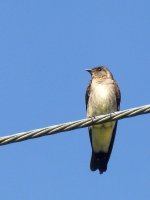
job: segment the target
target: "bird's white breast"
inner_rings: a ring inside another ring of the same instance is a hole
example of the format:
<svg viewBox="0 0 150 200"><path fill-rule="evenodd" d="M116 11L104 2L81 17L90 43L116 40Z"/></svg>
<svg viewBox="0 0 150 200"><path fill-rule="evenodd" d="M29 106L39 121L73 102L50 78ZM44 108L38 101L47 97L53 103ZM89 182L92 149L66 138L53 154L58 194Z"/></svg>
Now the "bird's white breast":
<svg viewBox="0 0 150 200"><path fill-rule="evenodd" d="M103 114L106 114L117 110L116 99L116 97L114 87L113 80L108 81L110 82L98 83L95 81L92 82L90 95L89 98L87 109L87 116L90 117Z"/></svg>

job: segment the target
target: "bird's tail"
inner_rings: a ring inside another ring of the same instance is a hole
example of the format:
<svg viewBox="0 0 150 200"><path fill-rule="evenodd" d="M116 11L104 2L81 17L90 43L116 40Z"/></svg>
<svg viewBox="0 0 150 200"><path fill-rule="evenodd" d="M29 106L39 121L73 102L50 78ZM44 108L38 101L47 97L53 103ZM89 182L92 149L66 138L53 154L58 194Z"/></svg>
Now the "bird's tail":
<svg viewBox="0 0 150 200"><path fill-rule="evenodd" d="M107 153L102 152L96 153L92 152L90 167L90 168L92 171L96 171L98 169L100 173L101 174L107 170L107 165L109 157L108 159L107 154Z"/></svg>

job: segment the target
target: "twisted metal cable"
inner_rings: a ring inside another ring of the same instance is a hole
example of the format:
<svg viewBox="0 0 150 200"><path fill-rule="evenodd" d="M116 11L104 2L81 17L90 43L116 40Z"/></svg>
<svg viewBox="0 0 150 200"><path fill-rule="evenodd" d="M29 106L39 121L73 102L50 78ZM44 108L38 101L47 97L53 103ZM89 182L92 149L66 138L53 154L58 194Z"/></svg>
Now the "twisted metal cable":
<svg viewBox="0 0 150 200"><path fill-rule="evenodd" d="M108 114L104 115L97 116L90 118L83 119L71 122L69 122L61 124L33 130L25 132L22 132L17 134L13 134L8 136L0 137L0 145L4 145L16 142L24 141L25 140L32 139L44 136L49 135L55 134L61 132L68 131L81 128L87 127L92 125L101 124L105 122L123 119L126 118L133 117L138 115L150 113L150 104L148 105L146 105L139 107L129 109Z"/></svg>

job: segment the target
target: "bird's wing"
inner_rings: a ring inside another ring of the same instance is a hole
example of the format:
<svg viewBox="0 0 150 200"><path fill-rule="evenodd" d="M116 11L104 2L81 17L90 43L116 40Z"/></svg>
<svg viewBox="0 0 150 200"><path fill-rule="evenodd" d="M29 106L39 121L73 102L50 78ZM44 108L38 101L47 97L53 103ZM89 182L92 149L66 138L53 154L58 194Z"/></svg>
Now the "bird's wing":
<svg viewBox="0 0 150 200"><path fill-rule="evenodd" d="M86 111L87 109L89 98L90 93L91 83L92 81L91 80L87 88L85 97L86 107Z"/></svg>
<svg viewBox="0 0 150 200"><path fill-rule="evenodd" d="M86 111L87 109L89 99L91 86L92 80L89 82L89 84L87 88L85 97L86 107ZM88 131L89 129L89 134L91 146L92 148L92 140L91 129L89 126Z"/></svg>
<svg viewBox="0 0 150 200"><path fill-rule="evenodd" d="M116 94L117 108L117 110L120 110L121 94L121 93L118 85L116 81L114 80L115 87L116 91L115 90Z"/></svg>

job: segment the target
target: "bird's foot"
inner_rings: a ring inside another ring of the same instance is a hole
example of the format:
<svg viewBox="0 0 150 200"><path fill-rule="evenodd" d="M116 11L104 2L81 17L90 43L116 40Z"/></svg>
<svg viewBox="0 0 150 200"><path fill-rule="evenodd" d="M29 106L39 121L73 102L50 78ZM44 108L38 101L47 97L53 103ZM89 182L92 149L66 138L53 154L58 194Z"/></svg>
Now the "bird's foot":
<svg viewBox="0 0 150 200"><path fill-rule="evenodd" d="M92 123L94 123L95 117L96 116L93 116L91 117Z"/></svg>
<svg viewBox="0 0 150 200"><path fill-rule="evenodd" d="M113 112L109 113L109 117L111 118L115 112L114 110Z"/></svg>

